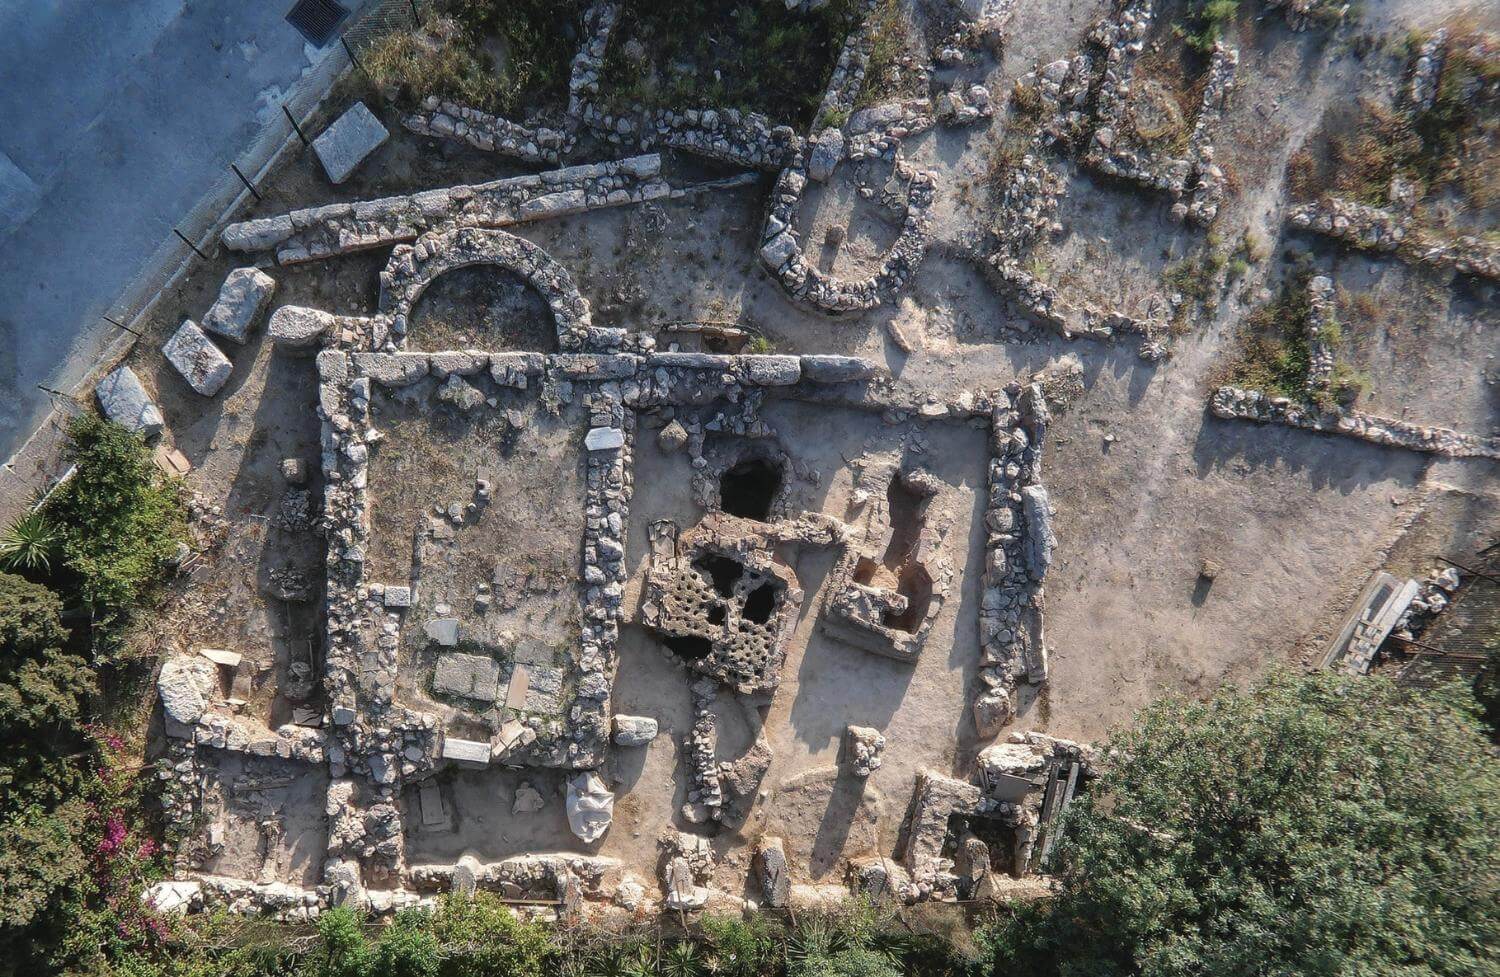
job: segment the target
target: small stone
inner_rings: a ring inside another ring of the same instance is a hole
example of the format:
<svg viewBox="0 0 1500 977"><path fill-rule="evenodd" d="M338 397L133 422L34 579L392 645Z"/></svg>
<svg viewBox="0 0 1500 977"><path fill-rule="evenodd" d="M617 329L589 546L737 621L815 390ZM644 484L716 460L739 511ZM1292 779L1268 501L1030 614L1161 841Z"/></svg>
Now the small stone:
<svg viewBox="0 0 1500 977"><path fill-rule="evenodd" d="M684 448L688 440L688 433L679 421L673 420L662 429L658 436L658 443L662 450L669 453L674 453Z"/></svg>
<svg viewBox="0 0 1500 977"><path fill-rule="evenodd" d="M512 809L513 815L522 815L535 813L543 809L545 801L541 793L530 784L522 783L516 788Z"/></svg>
<svg viewBox="0 0 1500 977"><path fill-rule="evenodd" d="M283 479L290 485L299 486L304 484L307 480L307 466L303 458L289 457L281 460L280 469Z"/></svg>

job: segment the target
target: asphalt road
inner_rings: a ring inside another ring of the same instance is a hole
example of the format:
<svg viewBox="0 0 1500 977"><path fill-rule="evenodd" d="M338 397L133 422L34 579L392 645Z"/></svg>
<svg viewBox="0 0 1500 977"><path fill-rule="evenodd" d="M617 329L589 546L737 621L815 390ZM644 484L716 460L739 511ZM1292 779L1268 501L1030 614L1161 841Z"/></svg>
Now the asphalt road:
<svg viewBox="0 0 1500 977"><path fill-rule="evenodd" d="M9 456L44 418L51 404L37 383L67 390L85 374L115 332L99 318L137 277L179 221L229 174L228 168L280 112L281 98L325 52L315 51L284 19L291 0L0 0L0 460Z"/></svg>

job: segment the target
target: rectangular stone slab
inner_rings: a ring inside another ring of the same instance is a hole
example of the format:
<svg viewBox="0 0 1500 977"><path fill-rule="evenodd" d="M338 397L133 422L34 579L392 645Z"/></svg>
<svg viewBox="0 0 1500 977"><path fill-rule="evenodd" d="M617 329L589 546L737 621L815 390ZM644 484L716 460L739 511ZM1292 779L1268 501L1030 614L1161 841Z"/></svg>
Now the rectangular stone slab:
<svg viewBox="0 0 1500 977"><path fill-rule="evenodd" d="M337 184L344 182L358 165L388 139L389 133L363 102L357 102L313 141L313 148L332 183Z"/></svg>
<svg viewBox="0 0 1500 977"><path fill-rule="evenodd" d="M490 758L490 745L486 742L471 741L450 737L444 737L442 758L464 763L471 763L479 765L488 765Z"/></svg>

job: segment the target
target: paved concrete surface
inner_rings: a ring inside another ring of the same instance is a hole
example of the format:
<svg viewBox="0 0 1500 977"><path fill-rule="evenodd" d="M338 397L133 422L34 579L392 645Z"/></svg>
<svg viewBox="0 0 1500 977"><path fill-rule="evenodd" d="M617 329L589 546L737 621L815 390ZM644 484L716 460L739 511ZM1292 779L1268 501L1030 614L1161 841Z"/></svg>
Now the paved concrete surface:
<svg viewBox="0 0 1500 977"><path fill-rule="evenodd" d="M115 331L98 318L137 276L178 222L229 173L228 167L278 115L281 97L327 52L310 49L284 18L293 0L0 0L0 460L10 455L45 416L50 405L38 382L66 390L87 372Z"/></svg>

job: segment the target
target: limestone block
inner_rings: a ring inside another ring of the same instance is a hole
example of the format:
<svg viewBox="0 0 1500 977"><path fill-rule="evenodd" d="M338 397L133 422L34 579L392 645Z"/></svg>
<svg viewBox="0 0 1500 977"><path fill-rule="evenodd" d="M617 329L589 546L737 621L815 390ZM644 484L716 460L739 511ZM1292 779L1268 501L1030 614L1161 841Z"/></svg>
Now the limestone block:
<svg viewBox="0 0 1500 977"><path fill-rule="evenodd" d="M596 773L585 771L570 778L567 783L566 808L570 829L586 843L593 843L607 831L612 821L614 796Z"/></svg>
<svg viewBox="0 0 1500 977"><path fill-rule="evenodd" d="M870 378L876 373L877 367L872 361L856 357L825 354L801 356L801 372L804 379L826 383L851 382Z"/></svg>
<svg viewBox="0 0 1500 977"><path fill-rule="evenodd" d="M794 385L801 377L801 367L799 357L786 355L747 355L740 358L750 383L762 386Z"/></svg>
<svg viewBox="0 0 1500 977"><path fill-rule="evenodd" d="M216 395L227 382L232 372L232 364L196 323L187 318L163 347L163 354L196 393L209 397Z"/></svg>
<svg viewBox="0 0 1500 977"><path fill-rule="evenodd" d="M825 182L831 175L844 156L845 148L844 134L837 128L831 127L824 130L818 137L809 158L807 172L809 178L817 182Z"/></svg>
<svg viewBox="0 0 1500 977"><path fill-rule="evenodd" d="M278 347L290 349L302 349L314 347L320 343L325 335L331 333L336 320L332 314L321 310L295 306L283 306L272 314L268 328L270 339Z"/></svg>
<svg viewBox="0 0 1500 977"><path fill-rule="evenodd" d="M654 718L628 715L616 715L613 719L613 738L616 745L627 747L645 746L658 735L658 722Z"/></svg>
<svg viewBox="0 0 1500 977"><path fill-rule="evenodd" d="M337 184L344 182L358 165L388 139L389 133L363 102L357 102L313 141L313 148L332 183Z"/></svg>
<svg viewBox="0 0 1500 977"><path fill-rule="evenodd" d="M490 759L490 747L489 742L471 741L448 736L443 738L442 758L458 762L486 766Z"/></svg>
<svg viewBox="0 0 1500 977"><path fill-rule="evenodd" d="M595 427L588 432L585 439L585 447L590 451L614 450L623 447L625 439L623 430L619 428L607 427Z"/></svg>
<svg viewBox="0 0 1500 977"><path fill-rule="evenodd" d="M759 842L755 855L755 866L764 906L779 908L787 906L790 893L790 878L783 843L779 837L765 836Z"/></svg>
<svg viewBox="0 0 1500 977"><path fill-rule="evenodd" d="M120 366L105 376L98 385L95 392L102 411L108 419L150 439L159 435L164 425L164 419L159 408L151 399L135 372L127 366Z"/></svg>
<svg viewBox="0 0 1500 977"><path fill-rule="evenodd" d="M272 298L277 283L268 275L252 266L233 269L223 282L217 300L205 315L201 324L203 328L241 345L245 344L251 327Z"/></svg>
<svg viewBox="0 0 1500 977"><path fill-rule="evenodd" d="M190 728L203 716L217 680L214 664L204 658L180 655L169 658L162 666L157 683L157 691L167 718Z"/></svg>

